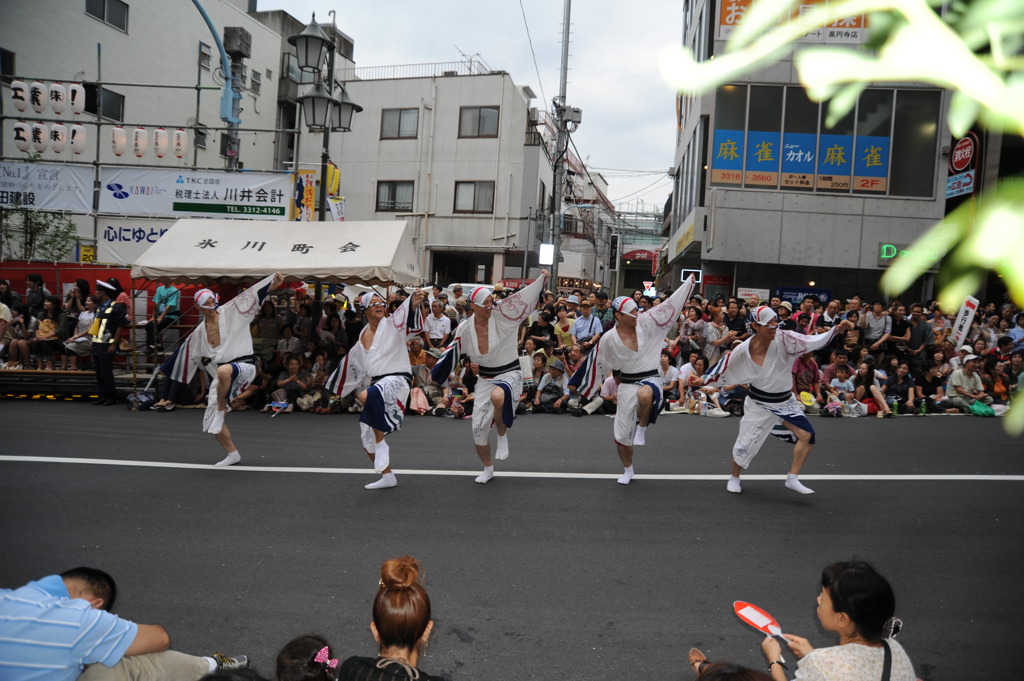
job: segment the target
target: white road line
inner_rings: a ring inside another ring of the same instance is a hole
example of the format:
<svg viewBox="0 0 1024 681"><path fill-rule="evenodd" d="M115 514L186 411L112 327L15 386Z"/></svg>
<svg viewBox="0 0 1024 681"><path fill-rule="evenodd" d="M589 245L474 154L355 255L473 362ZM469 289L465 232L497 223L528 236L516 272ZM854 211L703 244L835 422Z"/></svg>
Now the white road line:
<svg viewBox="0 0 1024 681"><path fill-rule="evenodd" d="M369 468L286 467L236 465L228 467L217 467L209 464L57 457L23 456L0 456L0 462L17 462L88 465L102 465L128 467L281 473L364 475L375 475ZM1024 475L917 475L849 474L834 475L822 474L801 475L801 480L814 481L997 481L1024 482ZM589 473L509 471L499 469L496 474L501 477L517 478L568 479L616 479L621 474L615 473L603 474ZM729 476L722 474L637 474L635 479L679 481L725 481ZM403 475L446 476L462 477L479 475L479 471L400 469L394 471ZM782 480L786 476L782 474L752 474L743 476L743 480L760 481Z"/></svg>

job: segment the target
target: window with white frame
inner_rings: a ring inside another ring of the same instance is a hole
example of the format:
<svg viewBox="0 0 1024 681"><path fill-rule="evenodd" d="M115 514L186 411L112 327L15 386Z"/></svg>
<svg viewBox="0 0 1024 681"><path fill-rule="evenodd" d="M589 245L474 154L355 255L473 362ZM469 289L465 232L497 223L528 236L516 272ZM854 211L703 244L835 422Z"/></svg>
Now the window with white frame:
<svg viewBox="0 0 1024 681"><path fill-rule="evenodd" d="M262 74L255 68L251 70L250 90L253 95L259 95L261 91L262 79Z"/></svg>
<svg viewBox="0 0 1024 681"><path fill-rule="evenodd" d="M95 83L84 83L84 87L86 92L85 111L109 120L120 122L124 120L125 96L104 87L101 94L98 87Z"/></svg>
<svg viewBox="0 0 1024 681"><path fill-rule="evenodd" d="M414 183L410 181L378 181L376 207L376 211L412 211L413 193Z"/></svg>
<svg viewBox="0 0 1024 681"><path fill-rule="evenodd" d="M473 181L471 182L456 182L455 189L455 200L454 211L469 213L492 213L494 200L494 181Z"/></svg>
<svg viewBox="0 0 1024 681"><path fill-rule="evenodd" d="M85 5L85 13L127 33L128 21L128 5L121 0L86 0Z"/></svg>
<svg viewBox="0 0 1024 681"><path fill-rule="evenodd" d="M209 70L211 69L212 57L212 49L210 45L200 42L199 47L199 65L202 69Z"/></svg>

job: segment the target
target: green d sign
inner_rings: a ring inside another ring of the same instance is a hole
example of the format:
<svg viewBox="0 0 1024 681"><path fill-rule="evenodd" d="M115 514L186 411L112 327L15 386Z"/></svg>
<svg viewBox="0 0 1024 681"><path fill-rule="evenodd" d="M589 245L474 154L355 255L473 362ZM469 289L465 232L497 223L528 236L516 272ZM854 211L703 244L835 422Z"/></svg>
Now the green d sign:
<svg viewBox="0 0 1024 681"><path fill-rule="evenodd" d="M887 268L893 264L897 259L910 258L923 260L929 270L937 268L940 260L941 256L938 252L927 252L920 249L911 248L910 244L906 244L887 242L883 242L879 244L878 267Z"/></svg>

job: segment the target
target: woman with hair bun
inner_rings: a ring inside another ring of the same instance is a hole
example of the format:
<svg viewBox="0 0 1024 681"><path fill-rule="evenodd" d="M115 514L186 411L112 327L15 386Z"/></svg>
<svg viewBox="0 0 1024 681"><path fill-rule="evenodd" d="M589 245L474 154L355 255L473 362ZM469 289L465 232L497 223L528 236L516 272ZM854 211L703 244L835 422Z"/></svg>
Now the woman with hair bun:
<svg viewBox="0 0 1024 681"><path fill-rule="evenodd" d="M870 564L863 561L837 562L824 568L821 579L822 590L817 599L817 614L823 628L839 635L839 646L815 649L806 638L782 633L799 662L795 676L797 681L914 681L915 675L912 664L902 646L893 639L902 623L894 617L895 599L891 585ZM769 670L775 681L786 681L786 671L781 659L781 645L774 637L768 636L762 641L762 650L769 665Z"/></svg>
<svg viewBox="0 0 1024 681"><path fill-rule="evenodd" d="M377 658L351 657L342 662L338 681L390 681L394 680L429 681L443 681L443 678L426 674L417 668L418 659L425 649L433 627L430 600L421 583L421 566L417 560L407 555L385 561L381 568L380 584L373 606L373 621L369 627L378 647Z"/></svg>

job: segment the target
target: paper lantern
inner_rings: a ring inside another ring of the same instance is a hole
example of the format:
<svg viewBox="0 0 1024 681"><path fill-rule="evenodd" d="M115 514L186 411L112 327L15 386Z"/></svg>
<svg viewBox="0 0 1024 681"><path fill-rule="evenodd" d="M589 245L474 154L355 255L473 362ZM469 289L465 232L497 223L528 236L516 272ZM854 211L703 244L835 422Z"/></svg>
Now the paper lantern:
<svg viewBox="0 0 1024 681"><path fill-rule="evenodd" d="M132 131L132 148L135 155L140 158L144 156L148 146L148 133L144 128L138 127Z"/></svg>
<svg viewBox="0 0 1024 681"><path fill-rule="evenodd" d="M49 145L49 130L47 125L36 122L31 125L31 138L32 144L35 150L40 153L45 152Z"/></svg>
<svg viewBox="0 0 1024 681"><path fill-rule="evenodd" d="M179 128L173 132L173 148L175 156L180 159L184 157L188 147L188 135L186 131L180 128Z"/></svg>
<svg viewBox="0 0 1024 681"><path fill-rule="evenodd" d="M11 95L13 105L17 111L24 112L28 107L28 86L24 81L16 80L11 82Z"/></svg>
<svg viewBox="0 0 1024 681"><path fill-rule="evenodd" d="M30 126L24 121L19 121L14 124L13 128L15 145L19 151L28 152L30 148L31 140L30 141L31 130Z"/></svg>
<svg viewBox="0 0 1024 681"><path fill-rule="evenodd" d="M37 81L32 83L29 87L29 102L33 110L37 113L44 113L46 106L48 88L42 83Z"/></svg>
<svg viewBox="0 0 1024 681"><path fill-rule="evenodd" d="M83 113L85 106L86 95L84 87L80 84L73 84L69 86L69 99L72 110L74 114L79 114Z"/></svg>
<svg viewBox="0 0 1024 681"><path fill-rule="evenodd" d="M49 88L49 100L52 111L56 114L62 114L65 108L67 101L67 89L60 83L52 83Z"/></svg>
<svg viewBox="0 0 1024 681"><path fill-rule="evenodd" d="M50 143L50 147L54 153L61 153L65 148L67 141L67 127L61 124L55 124L50 126L50 133L49 137Z"/></svg>
<svg viewBox="0 0 1024 681"><path fill-rule="evenodd" d="M112 150L115 155L119 157L124 153L127 145L127 132L120 126L115 126L112 130Z"/></svg>
<svg viewBox="0 0 1024 681"><path fill-rule="evenodd" d="M166 129L161 127L154 130L153 141L153 151L157 158L163 158L169 148L170 142L170 136Z"/></svg>
<svg viewBox="0 0 1024 681"><path fill-rule="evenodd" d="M70 142L72 150L75 154L81 154L85 147L87 139L87 134L84 126L77 124L73 124L70 129Z"/></svg>

